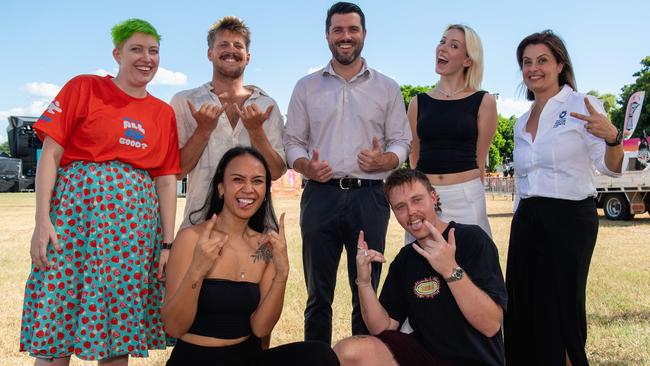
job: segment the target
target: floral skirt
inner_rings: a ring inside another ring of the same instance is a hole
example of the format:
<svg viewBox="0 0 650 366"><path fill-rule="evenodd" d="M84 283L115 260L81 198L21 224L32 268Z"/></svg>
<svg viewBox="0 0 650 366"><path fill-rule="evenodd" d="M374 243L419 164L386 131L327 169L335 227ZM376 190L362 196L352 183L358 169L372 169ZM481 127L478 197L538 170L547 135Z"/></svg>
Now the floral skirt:
<svg viewBox="0 0 650 366"><path fill-rule="evenodd" d="M163 299L164 286L155 276L162 232L158 211L158 202L153 182L148 173L121 162L95 163L76 161L59 170L51 201L50 217L57 233L61 251L57 252L52 245L48 245L47 256L51 266L44 271L33 267L26 284L21 330L20 349L40 358L56 358L74 355L85 360L95 360L129 354L136 357L148 357L148 349L164 349L166 345L160 310Z"/></svg>

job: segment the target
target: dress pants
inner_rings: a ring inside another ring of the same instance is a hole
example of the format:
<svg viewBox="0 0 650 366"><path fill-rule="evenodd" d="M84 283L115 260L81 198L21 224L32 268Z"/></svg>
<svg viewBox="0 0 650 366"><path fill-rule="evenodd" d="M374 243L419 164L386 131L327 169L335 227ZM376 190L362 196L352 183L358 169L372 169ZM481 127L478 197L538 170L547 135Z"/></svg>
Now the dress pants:
<svg viewBox="0 0 650 366"><path fill-rule="evenodd" d="M352 294L352 334L369 334L362 319L357 288L354 282L356 278L356 259L359 230L364 230L365 240L370 248L383 253L388 222L390 216L388 203L384 197L383 185L380 181L373 185L359 188L342 189L338 186L309 181L306 186L301 199L301 214L300 221L303 246L303 264L308 296L305 312L305 321L304 326L305 340L321 341L330 344L332 336L332 307L338 267L343 247L347 253L348 278ZM371 277L373 288L377 289L380 280L381 264L373 262Z"/></svg>

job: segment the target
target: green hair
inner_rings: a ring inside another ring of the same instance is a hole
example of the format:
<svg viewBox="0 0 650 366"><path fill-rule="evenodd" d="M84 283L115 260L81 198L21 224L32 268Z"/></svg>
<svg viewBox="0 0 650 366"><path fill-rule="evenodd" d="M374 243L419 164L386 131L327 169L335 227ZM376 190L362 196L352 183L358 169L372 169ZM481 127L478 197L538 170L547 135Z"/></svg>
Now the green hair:
<svg viewBox="0 0 650 366"><path fill-rule="evenodd" d="M156 29L147 21L135 18L131 18L115 25L111 30L112 37L115 47L119 47L122 43L131 37L135 33L143 33L154 37L159 43L161 38Z"/></svg>

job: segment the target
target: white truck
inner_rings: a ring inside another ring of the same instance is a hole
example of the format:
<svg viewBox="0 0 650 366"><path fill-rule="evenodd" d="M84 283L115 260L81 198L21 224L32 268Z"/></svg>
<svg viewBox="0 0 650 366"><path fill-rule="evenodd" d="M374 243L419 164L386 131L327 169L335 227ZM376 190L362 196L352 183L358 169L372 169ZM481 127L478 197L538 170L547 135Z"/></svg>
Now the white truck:
<svg viewBox="0 0 650 366"><path fill-rule="evenodd" d="M644 165L638 162L637 157L637 151L629 151L625 153L622 170L622 176L617 178L612 178L604 175L596 174L597 200L597 206L603 209L606 218L613 220L630 220L637 214L650 213L650 165Z"/></svg>

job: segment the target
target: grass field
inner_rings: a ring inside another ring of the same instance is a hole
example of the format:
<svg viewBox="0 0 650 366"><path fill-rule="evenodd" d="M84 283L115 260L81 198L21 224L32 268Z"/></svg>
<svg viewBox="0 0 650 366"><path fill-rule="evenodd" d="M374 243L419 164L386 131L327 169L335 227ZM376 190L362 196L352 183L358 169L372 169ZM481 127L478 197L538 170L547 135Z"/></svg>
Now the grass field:
<svg viewBox="0 0 650 366"><path fill-rule="evenodd" d="M610 222L601 217L599 237L591 266L588 288L588 300L587 309L589 325L589 336L587 349L592 365L650 365L650 215L644 214L629 222ZM0 365L31 365L34 360L18 351L20 321L24 283L30 268L29 241L33 227L34 194L0 194L0 295ZM283 314L273 333L272 345L302 340L303 334L303 313L306 295L302 271L299 226L299 198L275 198L276 212L286 212L287 238L290 250L291 271ZM504 272L511 215L512 202L509 198L488 195L488 210L494 238L500 251L502 268ZM351 307L346 267L341 265L339 272L334 308L334 341L349 336ZM395 256L403 240L403 233L396 221L391 218L386 254L389 261ZM170 350L164 351L152 351L149 359L132 359L130 365L164 365ZM185 199L179 199L177 220L179 224ZM72 365L85 365L92 364L73 358Z"/></svg>

